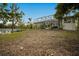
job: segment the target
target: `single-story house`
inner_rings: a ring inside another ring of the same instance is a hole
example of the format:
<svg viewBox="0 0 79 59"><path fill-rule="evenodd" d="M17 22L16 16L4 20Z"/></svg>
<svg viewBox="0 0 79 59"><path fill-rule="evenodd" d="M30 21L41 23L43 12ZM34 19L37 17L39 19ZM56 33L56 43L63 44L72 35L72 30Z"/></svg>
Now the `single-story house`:
<svg viewBox="0 0 79 59"><path fill-rule="evenodd" d="M68 17L63 19L62 20L62 28L65 30L77 30L78 23L78 19L77 19L73 17Z"/></svg>
<svg viewBox="0 0 79 59"><path fill-rule="evenodd" d="M41 25L45 25L45 29L50 29L50 25L52 29L52 27L58 27L58 21L55 19L50 19L52 20L47 20L36 22L34 22L34 25L38 25L39 28Z"/></svg>
<svg viewBox="0 0 79 59"><path fill-rule="evenodd" d="M70 30L74 31L77 30L78 23L78 19L76 19L73 17L69 17L67 18L63 18L62 21L62 25L61 26L63 30ZM51 27L56 26L58 27L58 20L56 19L51 19L53 20L49 20L37 22L33 23L36 24L39 26L42 24L47 24L45 25L51 24L53 26Z"/></svg>

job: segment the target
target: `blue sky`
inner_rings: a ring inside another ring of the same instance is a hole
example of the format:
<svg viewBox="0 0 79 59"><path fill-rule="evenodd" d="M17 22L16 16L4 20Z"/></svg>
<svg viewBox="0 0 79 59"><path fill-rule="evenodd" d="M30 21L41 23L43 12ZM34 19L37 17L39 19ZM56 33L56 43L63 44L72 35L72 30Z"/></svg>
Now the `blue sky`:
<svg viewBox="0 0 79 59"><path fill-rule="evenodd" d="M25 14L25 16L23 18L24 22L28 22L28 18L31 17L33 19L40 17L54 14L56 12L55 8L57 4L53 3L20 3L18 4L17 4L20 8Z"/></svg>

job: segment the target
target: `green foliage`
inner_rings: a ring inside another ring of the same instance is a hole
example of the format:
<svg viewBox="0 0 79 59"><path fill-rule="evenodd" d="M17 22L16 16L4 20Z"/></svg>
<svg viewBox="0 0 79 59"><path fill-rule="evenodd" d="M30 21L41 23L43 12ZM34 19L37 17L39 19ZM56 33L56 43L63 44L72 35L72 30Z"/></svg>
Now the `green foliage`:
<svg viewBox="0 0 79 59"><path fill-rule="evenodd" d="M28 24L30 25L27 25L27 29L33 29L33 25L32 24Z"/></svg>
<svg viewBox="0 0 79 59"><path fill-rule="evenodd" d="M56 17L54 18L59 18L57 19L62 18L69 13L74 10L74 11L79 10L79 4L71 3L61 3L63 4L59 3L56 8L57 11L56 12L54 16ZM74 14L75 14L75 13L74 12Z"/></svg>

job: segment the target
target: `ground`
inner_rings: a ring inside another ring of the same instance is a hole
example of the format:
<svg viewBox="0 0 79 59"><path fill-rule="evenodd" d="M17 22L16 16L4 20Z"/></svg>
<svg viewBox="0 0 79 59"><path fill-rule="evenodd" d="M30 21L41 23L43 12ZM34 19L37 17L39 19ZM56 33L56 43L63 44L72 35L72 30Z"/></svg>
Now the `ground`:
<svg viewBox="0 0 79 59"><path fill-rule="evenodd" d="M26 56L24 55L28 56L30 55L31 56L60 56L65 55L65 56L69 55L67 56L72 55L79 55L79 38L78 40L79 36L79 32L69 31L55 30L27 30L25 31L24 31L20 33L16 33L5 35L7 34L3 35L0 35L0 55L4 55L3 56L7 55L18 56L18 55L21 56Z"/></svg>

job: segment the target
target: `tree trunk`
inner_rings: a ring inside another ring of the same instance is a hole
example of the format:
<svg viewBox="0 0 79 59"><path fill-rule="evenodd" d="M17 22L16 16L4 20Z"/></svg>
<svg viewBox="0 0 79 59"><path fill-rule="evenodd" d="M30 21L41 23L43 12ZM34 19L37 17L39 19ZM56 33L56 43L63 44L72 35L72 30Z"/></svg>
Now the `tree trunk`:
<svg viewBox="0 0 79 59"><path fill-rule="evenodd" d="M60 29L60 19L58 19L58 29Z"/></svg>
<svg viewBox="0 0 79 59"><path fill-rule="evenodd" d="M58 28L61 29L62 29L62 20L60 18L58 21Z"/></svg>
<svg viewBox="0 0 79 59"><path fill-rule="evenodd" d="M77 18L78 22L77 25L77 29L79 32L79 18Z"/></svg>
<svg viewBox="0 0 79 59"><path fill-rule="evenodd" d="M14 31L14 18L12 21L12 34Z"/></svg>

